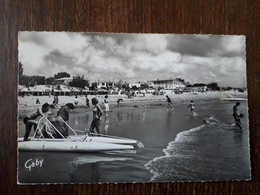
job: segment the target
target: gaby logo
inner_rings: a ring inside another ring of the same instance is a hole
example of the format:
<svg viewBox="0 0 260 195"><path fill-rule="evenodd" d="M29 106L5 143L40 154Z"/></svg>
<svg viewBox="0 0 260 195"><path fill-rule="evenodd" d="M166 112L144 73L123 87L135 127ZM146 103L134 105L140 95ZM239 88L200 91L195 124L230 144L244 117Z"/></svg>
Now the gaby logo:
<svg viewBox="0 0 260 195"><path fill-rule="evenodd" d="M30 159L25 162L25 168L29 170L30 171L33 169L31 168L38 167L42 167L44 159L36 159L38 158L34 159L36 160Z"/></svg>

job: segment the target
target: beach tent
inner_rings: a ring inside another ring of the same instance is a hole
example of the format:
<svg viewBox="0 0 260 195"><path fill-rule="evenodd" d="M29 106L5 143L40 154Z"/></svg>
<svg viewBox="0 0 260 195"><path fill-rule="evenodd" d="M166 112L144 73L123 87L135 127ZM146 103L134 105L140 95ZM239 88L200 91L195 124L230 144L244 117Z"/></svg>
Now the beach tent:
<svg viewBox="0 0 260 195"><path fill-rule="evenodd" d="M29 91L28 87L22 85L18 85L18 95L20 96L29 95L30 93L30 89Z"/></svg>
<svg viewBox="0 0 260 195"><path fill-rule="evenodd" d="M51 91L51 86L47 85L36 85L32 87L29 87L31 94L34 95L38 96L41 95L49 95L50 89Z"/></svg>

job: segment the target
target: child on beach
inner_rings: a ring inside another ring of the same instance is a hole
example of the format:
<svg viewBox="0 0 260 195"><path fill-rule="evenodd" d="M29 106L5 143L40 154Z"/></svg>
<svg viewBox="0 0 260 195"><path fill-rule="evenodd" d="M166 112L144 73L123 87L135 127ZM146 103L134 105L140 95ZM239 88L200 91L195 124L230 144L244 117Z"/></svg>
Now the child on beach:
<svg viewBox="0 0 260 195"><path fill-rule="evenodd" d="M46 115L47 115L48 109L49 111L50 105L48 103L44 103L46 104L43 104L41 109L39 108L38 108L33 112L26 116L23 120L24 123L26 127L26 129L24 137L24 141L27 141L32 127L36 128L38 124L38 121L34 120L41 116L42 117Z"/></svg>
<svg viewBox="0 0 260 195"><path fill-rule="evenodd" d="M95 127L97 132L99 135L99 130L101 121L101 117L103 113L102 109L99 107L98 103L98 99L94 97L93 99L92 97L92 101L91 99L93 106L94 106L92 110L93 112L93 118L90 128L90 132L93 133L94 133L94 131Z"/></svg>
<svg viewBox="0 0 260 195"><path fill-rule="evenodd" d="M238 113L238 107L240 104L240 102L236 102L236 103L233 107L233 118L234 116L236 126L238 126L240 130L241 128L242 130L242 125L240 119L240 117L243 117L243 115Z"/></svg>
<svg viewBox="0 0 260 195"><path fill-rule="evenodd" d="M54 95L53 105L56 106L58 105L59 99L57 95L55 97Z"/></svg>
<svg viewBox="0 0 260 195"><path fill-rule="evenodd" d="M167 100L165 101L168 103L167 106L167 111L168 111L170 107L172 111L173 109L172 102L170 98L169 99L168 95L166 95Z"/></svg>
<svg viewBox="0 0 260 195"><path fill-rule="evenodd" d="M77 95L76 94L74 102L75 106L77 106L79 102L78 97L77 99Z"/></svg>
<svg viewBox="0 0 260 195"><path fill-rule="evenodd" d="M40 104L39 97L38 99L37 97L36 104Z"/></svg>
<svg viewBox="0 0 260 195"><path fill-rule="evenodd" d="M191 99L191 101L187 108L190 108L191 114L194 115L195 107L193 101Z"/></svg>

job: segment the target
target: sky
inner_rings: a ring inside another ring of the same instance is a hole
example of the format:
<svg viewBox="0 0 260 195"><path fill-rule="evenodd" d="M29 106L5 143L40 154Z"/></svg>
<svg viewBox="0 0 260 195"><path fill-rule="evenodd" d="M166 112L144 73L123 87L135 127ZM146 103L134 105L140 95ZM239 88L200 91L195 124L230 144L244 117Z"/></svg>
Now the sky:
<svg viewBox="0 0 260 195"><path fill-rule="evenodd" d="M204 35L172 34L137 34L115 33L94 33L72 32L24 32L19 32L18 39L18 59L23 65L23 75L37 75L50 77L59 72L67 72L72 76L82 75L91 81L116 81L120 80L133 82L174 78L182 78L191 83L207 83L216 82L222 87L246 87L246 67L245 36L225 35Z"/></svg>

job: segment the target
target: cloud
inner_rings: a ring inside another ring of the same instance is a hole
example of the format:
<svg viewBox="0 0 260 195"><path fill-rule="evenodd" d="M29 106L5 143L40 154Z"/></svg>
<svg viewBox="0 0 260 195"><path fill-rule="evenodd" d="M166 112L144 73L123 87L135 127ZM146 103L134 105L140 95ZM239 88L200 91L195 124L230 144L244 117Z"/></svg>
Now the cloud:
<svg viewBox="0 0 260 195"><path fill-rule="evenodd" d="M245 37L243 36L239 36L217 35L178 35L170 36L171 35L167 36L168 44L167 46L169 50L182 53L183 54L198 56L219 56L234 57L243 55L245 51Z"/></svg>
<svg viewBox="0 0 260 195"><path fill-rule="evenodd" d="M19 59L24 65L24 74L29 75L43 75L47 77L52 76L58 72L68 72L73 76L78 75L82 75L91 80L139 80L165 79L167 78L182 77L188 81L195 82L203 82L207 83L216 81L220 82L222 86L236 86L245 85L245 73L246 69L245 56L245 36L192 35L152 34L134 34L92 33L54 32L20 32L18 39Z"/></svg>

